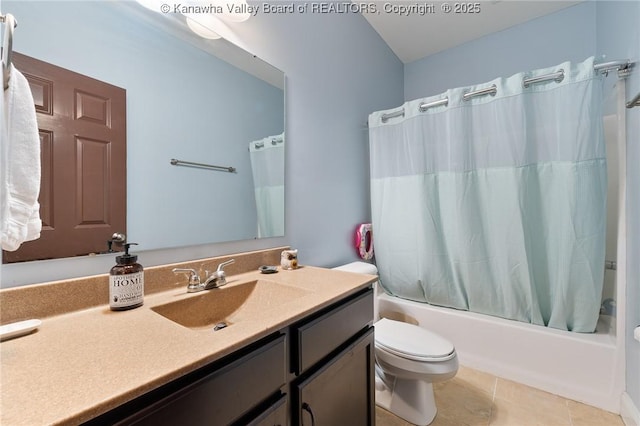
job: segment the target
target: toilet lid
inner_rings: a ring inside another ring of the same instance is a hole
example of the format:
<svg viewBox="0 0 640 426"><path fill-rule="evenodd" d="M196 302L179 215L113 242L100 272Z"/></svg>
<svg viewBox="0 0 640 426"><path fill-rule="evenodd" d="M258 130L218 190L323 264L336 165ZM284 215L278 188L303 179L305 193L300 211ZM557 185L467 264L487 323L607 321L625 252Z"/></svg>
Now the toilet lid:
<svg viewBox="0 0 640 426"><path fill-rule="evenodd" d="M455 350L452 343L438 335L425 329L415 325L384 318L375 323L375 340L376 346L396 355L407 359L421 361L444 361L452 358Z"/></svg>

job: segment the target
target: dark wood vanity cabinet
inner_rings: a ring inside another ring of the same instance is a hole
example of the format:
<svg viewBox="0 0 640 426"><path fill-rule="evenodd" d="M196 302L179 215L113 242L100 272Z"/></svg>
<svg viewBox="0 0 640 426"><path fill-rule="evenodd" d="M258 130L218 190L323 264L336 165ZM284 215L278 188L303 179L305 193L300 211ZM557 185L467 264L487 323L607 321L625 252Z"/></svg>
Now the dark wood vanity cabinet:
<svg viewBox="0 0 640 426"><path fill-rule="evenodd" d="M127 425L148 426L175 425L236 425L267 426L301 425L314 426L366 426L375 424L374 377L373 291L369 288L345 298L326 308L314 313L290 326L198 370L165 385L87 423L91 425Z"/></svg>

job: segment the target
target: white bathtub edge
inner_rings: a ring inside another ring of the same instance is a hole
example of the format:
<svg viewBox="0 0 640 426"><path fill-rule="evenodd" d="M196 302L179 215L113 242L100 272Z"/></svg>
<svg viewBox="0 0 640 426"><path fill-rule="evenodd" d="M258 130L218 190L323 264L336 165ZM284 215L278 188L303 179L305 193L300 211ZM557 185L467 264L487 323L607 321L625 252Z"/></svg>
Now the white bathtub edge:
<svg viewBox="0 0 640 426"><path fill-rule="evenodd" d="M623 392L621 399L621 407L620 414L626 426L640 426L640 410L635 405L633 401L630 397L627 392Z"/></svg>
<svg viewBox="0 0 640 426"><path fill-rule="evenodd" d="M615 413L620 413L621 396L624 390L624 375L617 372L624 361L620 359L615 340L608 334L579 334L536 326L473 313L453 310L396 298L385 294L378 297L380 312L388 311L401 313L417 320L418 324L448 339L455 345L461 364L473 368L549 392Z"/></svg>

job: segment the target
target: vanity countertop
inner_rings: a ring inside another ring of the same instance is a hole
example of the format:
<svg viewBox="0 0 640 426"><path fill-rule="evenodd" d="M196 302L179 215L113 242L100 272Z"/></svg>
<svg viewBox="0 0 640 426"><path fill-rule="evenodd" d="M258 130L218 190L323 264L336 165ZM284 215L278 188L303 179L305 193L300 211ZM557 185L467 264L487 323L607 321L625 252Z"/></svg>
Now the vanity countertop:
<svg viewBox="0 0 640 426"><path fill-rule="evenodd" d="M373 276L306 266L296 270L264 275L256 271L227 276L228 287L258 278L305 290L306 294L293 300L271 305L262 312L259 320L245 320L213 333L205 333L186 328L163 317L150 308L193 295L186 293L186 285L145 296L144 306L126 311L112 312L107 304L44 318L38 330L31 334L0 343L1 379L0 425L76 424L86 421L230 353L260 338L285 327L310 313L369 285L377 279Z"/></svg>

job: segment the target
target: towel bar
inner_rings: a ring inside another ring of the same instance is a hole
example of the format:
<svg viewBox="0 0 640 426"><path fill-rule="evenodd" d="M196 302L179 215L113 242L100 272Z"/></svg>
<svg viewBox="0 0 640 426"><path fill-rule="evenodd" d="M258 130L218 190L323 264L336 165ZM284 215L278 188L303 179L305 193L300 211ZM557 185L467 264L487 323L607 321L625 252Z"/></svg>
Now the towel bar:
<svg viewBox="0 0 640 426"><path fill-rule="evenodd" d="M12 63L11 59L12 53L12 46L14 30L17 26L17 21L14 16L10 14L0 15L0 22L5 23L5 29L3 41L2 52L3 83L4 89L7 89L9 83L11 70L10 69Z"/></svg>
<svg viewBox="0 0 640 426"><path fill-rule="evenodd" d="M234 167L226 166L220 166L186 161L174 159L170 159L170 164L178 166L187 166L201 168L211 169L221 171L226 171L230 173L236 172L236 169Z"/></svg>

